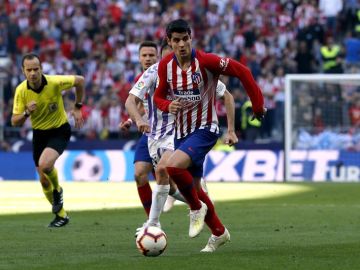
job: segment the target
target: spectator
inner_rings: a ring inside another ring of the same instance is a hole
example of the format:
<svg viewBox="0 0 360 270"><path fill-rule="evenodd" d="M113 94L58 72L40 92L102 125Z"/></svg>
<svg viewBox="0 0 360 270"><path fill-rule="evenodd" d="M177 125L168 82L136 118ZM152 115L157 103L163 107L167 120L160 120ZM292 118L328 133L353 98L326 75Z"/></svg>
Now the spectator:
<svg viewBox="0 0 360 270"><path fill-rule="evenodd" d="M319 9L325 17L326 19L326 23L327 31L329 31L331 35L335 36L337 33L337 17L343 7L343 1L341 0L319 0Z"/></svg>
<svg viewBox="0 0 360 270"><path fill-rule="evenodd" d="M324 44L324 36L335 33L340 53L336 59L337 67L326 72L342 72L342 58L345 57L345 72L358 73L357 35L349 36L344 39L345 30L355 30L360 23L359 1L324 0L248 1L192 1L192 5L186 5L184 1L164 1L160 2L147 0L139 1L94 0L77 2L66 0L64 1L6 1L6 7L0 6L0 54L9 56L13 61L12 77L8 78L13 86L21 80L19 57L22 52L34 51L41 53L45 68L56 74L85 74L87 96L92 97L95 106L103 96L110 97L114 92L119 98L121 109L134 78L139 69L138 56L138 42L150 37L159 42L164 36L164 26L170 21L180 17L189 18L195 22L193 34L198 41L196 45L218 54L225 54L240 61L250 68L255 78L259 79L261 72L273 76L275 111L281 111L277 103L283 92L277 90L282 81L281 77L277 78L277 71L282 69L284 73L308 73L325 72L320 65L322 61L321 48ZM225 78L229 89L242 89L237 80ZM9 106L9 98L12 94L10 85L5 92L6 97L4 107ZM104 118L96 122L101 126L97 130L105 129ZM276 120L271 128L278 129ZM342 13L340 7L341 2L345 6ZM342 44L347 48L343 54ZM343 115L349 115L344 108Z"/></svg>
<svg viewBox="0 0 360 270"><path fill-rule="evenodd" d="M360 33L355 36L354 37L351 31L349 31L346 38L345 39L344 43L345 43L345 64L347 71L351 71L352 68L356 68L358 71L360 67Z"/></svg>
<svg viewBox="0 0 360 270"><path fill-rule="evenodd" d="M310 50L308 49L307 44L305 41L301 41L298 45L298 49L296 54L295 59L297 66L297 73L300 73L309 74L313 72L315 64L314 58Z"/></svg>
<svg viewBox="0 0 360 270"><path fill-rule="evenodd" d="M328 36L326 40L326 44L322 46L320 50L322 57L322 62L323 66L322 68L323 72L328 73L343 73L342 60L342 56L341 47L338 45L334 43L334 39L332 36Z"/></svg>

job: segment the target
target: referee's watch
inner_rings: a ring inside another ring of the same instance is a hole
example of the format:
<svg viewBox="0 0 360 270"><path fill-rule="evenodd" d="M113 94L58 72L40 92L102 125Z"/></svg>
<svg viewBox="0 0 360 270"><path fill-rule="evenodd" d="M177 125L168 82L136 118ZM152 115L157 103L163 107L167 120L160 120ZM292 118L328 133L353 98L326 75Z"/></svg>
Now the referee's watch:
<svg viewBox="0 0 360 270"><path fill-rule="evenodd" d="M27 118L31 115L30 114L28 110L26 109L23 113L24 117Z"/></svg>
<svg viewBox="0 0 360 270"><path fill-rule="evenodd" d="M80 109L82 108L83 104L80 102L76 102L75 104L75 108Z"/></svg>

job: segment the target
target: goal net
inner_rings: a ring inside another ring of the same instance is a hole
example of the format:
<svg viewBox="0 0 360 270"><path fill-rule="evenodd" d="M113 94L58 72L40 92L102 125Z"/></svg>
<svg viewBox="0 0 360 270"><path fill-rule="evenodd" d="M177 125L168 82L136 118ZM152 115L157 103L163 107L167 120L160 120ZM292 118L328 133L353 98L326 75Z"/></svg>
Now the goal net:
<svg viewBox="0 0 360 270"><path fill-rule="evenodd" d="M360 74L319 74L305 75L286 75L285 87L285 181L360 181Z"/></svg>

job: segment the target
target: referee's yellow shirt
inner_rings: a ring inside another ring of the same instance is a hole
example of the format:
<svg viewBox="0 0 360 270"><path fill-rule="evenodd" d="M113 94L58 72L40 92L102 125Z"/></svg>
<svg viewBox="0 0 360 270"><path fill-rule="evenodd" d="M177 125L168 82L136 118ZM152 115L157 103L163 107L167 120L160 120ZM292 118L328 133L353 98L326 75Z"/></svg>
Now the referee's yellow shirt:
<svg viewBox="0 0 360 270"><path fill-rule="evenodd" d="M68 121L62 98L62 91L65 90L70 89L74 86L75 80L75 75L43 75L43 89L38 93L28 88L27 80L23 81L16 89L15 93L13 110L13 114L20 114L24 113L26 104L31 101L35 101L37 105L37 109L31 114L31 120L32 128L35 129L45 130L59 127Z"/></svg>

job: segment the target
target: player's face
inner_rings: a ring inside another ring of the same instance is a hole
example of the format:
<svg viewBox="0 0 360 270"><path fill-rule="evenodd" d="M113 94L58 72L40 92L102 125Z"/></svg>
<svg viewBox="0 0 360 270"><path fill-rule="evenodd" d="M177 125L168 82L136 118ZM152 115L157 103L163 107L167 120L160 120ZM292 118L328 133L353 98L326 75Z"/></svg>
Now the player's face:
<svg viewBox="0 0 360 270"><path fill-rule="evenodd" d="M143 70L145 70L149 68L149 67L157 62L157 50L153 47L142 47L140 50L140 58L139 58L141 66L142 66Z"/></svg>
<svg viewBox="0 0 360 270"><path fill-rule="evenodd" d="M172 48L177 58L187 58L191 56L191 40L192 42L191 36L187 33L181 33L173 32L170 39L168 39L168 43Z"/></svg>
<svg viewBox="0 0 360 270"><path fill-rule="evenodd" d="M41 83L42 70L41 65L38 59L36 58L32 58L34 59L26 59L25 58L22 70L23 68L23 73L26 78L30 84L31 85L39 86Z"/></svg>

